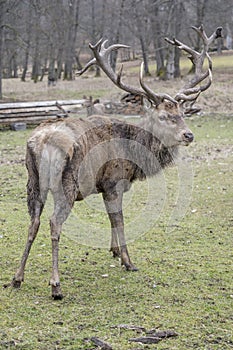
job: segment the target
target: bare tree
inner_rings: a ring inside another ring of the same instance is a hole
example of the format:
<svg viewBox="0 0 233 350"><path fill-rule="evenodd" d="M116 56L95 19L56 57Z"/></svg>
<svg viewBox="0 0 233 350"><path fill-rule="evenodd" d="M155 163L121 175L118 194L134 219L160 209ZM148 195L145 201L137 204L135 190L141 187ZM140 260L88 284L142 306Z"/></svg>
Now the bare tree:
<svg viewBox="0 0 233 350"><path fill-rule="evenodd" d="M0 99L2 99L2 80L3 62L3 44L4 26L4 17L6 9L6 6L7 0L0 0Z"/></svg>
<svg viewBox="0 0 233 350"><path fill-rule="evenodd" d="M14 18L12 21L11 18L12 10L15 9L17 10L17 7L19 3L19 0L9 1L11 0L0 0L0 99L2 99L2 85L3 71L5 67L8 71L10 77L11 75L12 67L16 76L17 72L16 54L17 50L16 39L16 34L14 30L13 24ZM9 37L8 46L6 42Z"/></svg>
<svg viewBox="0 0 233 350"><path fill-rule="evenodd" d="M50 76L61 78L64 72L64 79L72 79L74 69L82 66L82 57L87 42L95 42L102 37L108 37L111 42L123 41L131 45L135 57L142 54L144 63L145 74L149 74L148 56L152 55L156 57L156 73L160 78L173 77L179 76L179 50L171 47L168 51L163 38L173 33L192 46L198 48L200 44L199 39L194 35L187 33L186 29L191 25L205 21L207 31L212 31L213 22L219 25L223 22L229 24L229 28L233 26L232 0L222 0L221 4L208 0L193 1L171 0L122 0L118 1L110 0L70 0L56 0L52 1L42 0L0 0L1 14L1 29L0 36L1 56L1 73L6 77L12 77L17 76L19 64L23 69L21 79L25 80L28 67L32 68L32 76L34 81L41 80L48 70ZM111 64L115 70L117 51L111 55ZM223 39L219 37L217 44L219 52L222 46ZM98 75L101 69L96 67ZM232 39L228 34L228 42Z"/></svg>
<svg viewBox="0 0 233 350"><path fill-rule="evenodd" d="M119 11L119 15L118 15L116 20L117 20L116 24L115 29L110 37L110 40L113 42L119 42L121 36L122 28L122 19L124 15L125 1L126 0L120 0ZM111 62L111 65L114 71L115 71L118 52L116 51L117 50L113 51L110 58ZM115 13L116 12L112 11L112 20L115 15Z"/></svg>
<svg viewBox="0 0 233 350"><path fill-rule="evenodd" d="M62 77L66 80L72 80L73 78L73 65L75 57L75 48L77 33L77 31L79 23L79 12L80 0L71 0L67 3L68 9L68 29L67 36L65 44L65 58L64 73L64 77Z"/></svg>
<svg viewBox="0 0 233 350"><path fill-rule="evenodd" d="M158 1L150 0L149 13L151 18L152 34L152 40L154 48L156 60L156 72L157 76L163 79L166 78L165 56L164 43L163 39L164 35L164 29L163 25L164 21L160 19L162 19L161 13L162 13L160 9L161 4L160 1Z"/></svg>
<svg viewBox="0 0 233 350"><path fill-rule="evenodd" d="M24 41L24 45L25 49L24 52L23 67L23 71L21 77L21 79L24 83L26 80L26 75L28 70L29 58L30 51L31 45L32 32L31 27L32 29L32 22L31 24L32 18L32 7L29 0L29 3L28 1L27 6L24 7L24 12L25 10L27 20L25 22L25 31L26 32L22 33L22 37L25 36Z"/></svg>
<svg viewBox="0 0 233 350"><path fill-rule="evenodd" d="M170 8L168 14L168 26L167 31L169 34L173 32L175 37L179 37L180 35L181 30L182 26L182 20L185 16L183 2L182 0L175 0L170 3ZM167 55L166 77L167 79L171 79L176 78L180 76L180 50L176 47L173 48L169 46L168 48Z"/></svg>
<svg viewBox="0 0 233 350"><path fill-rule="evenodd" d="M145 75L150 75L149 68L148 58L150 41L151 41L151 25L150 16L148 16L148 5L150 5L146 2L138 1L132 1L131 6L131 10L130 14L133 18L134 22L134 26L136 35L139 40L141 48L144 65L144 71Z"/></svg>
<svg viewBox="0 0 233 350"><path fill-rule="evenodd" d="M204 23L205 17L205 13L206 7L208 3L209 0L196 0L196 5L194 0L193 4L196 8L197 18L196 22L196 26L199 26ZM199 36L197 36L195 48L198 50L200 50L201 44L202 44L201 39Z"/></svg>

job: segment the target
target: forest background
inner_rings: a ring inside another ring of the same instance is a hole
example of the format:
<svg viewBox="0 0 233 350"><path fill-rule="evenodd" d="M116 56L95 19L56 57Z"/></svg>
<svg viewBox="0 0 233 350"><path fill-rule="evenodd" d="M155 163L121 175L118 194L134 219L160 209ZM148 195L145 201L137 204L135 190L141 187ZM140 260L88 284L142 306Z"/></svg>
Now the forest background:
<svg viewBox="0 0 233 350"><path fill-rule="evenodd" d="M233 6L231 0L138 0L55 0L51 1L43 0L0 0L0 98L2 98L2 78L19 78L24 82L28 77L35 82L42 81L46 74L54 79L73 80L75 76L75 70L80 69L85 62L90 58L89 42L94 43L102 37L109 40L109 44L118 42L130 45L130 50L123 50L120 54L121 61L142 57L144 62L145 74L150 75L149 59L153 58L156 62L156 75L163 79L167 79L180 76L180 51L166 44L164 40L165 37L176 37L199 50L201 43L197 35L190 28L191 24L197 26L204 23L206 32L210 34L219 26L224 26L224 38L217 40L212 49L220 52L222 48L232 49ZM116 67L117 52L111 58L112 67ZM96 75L100 74L97 68Z"/></svg>

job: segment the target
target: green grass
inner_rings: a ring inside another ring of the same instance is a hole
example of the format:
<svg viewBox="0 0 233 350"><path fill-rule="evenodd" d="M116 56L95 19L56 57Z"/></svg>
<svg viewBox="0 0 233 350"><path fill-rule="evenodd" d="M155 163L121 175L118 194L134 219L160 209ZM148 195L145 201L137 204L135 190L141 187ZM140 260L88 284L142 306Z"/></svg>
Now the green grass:
<svg viewBox="0 0 233 350"><path fill-rule="evenodd" d="M195 143L186 150L193 162L188 162L193 169L191 200L184 218L175 227L169 227L169 217L174 208L177 195L177 169L168 169L165 174L166 198L161 214L153 227L130 243L129 248L132 259L139 269L136 273L125 272L106 250L80 244L65 231L60 242L60 266L61 282L65 298L61 301L53 301L50 297L50 288L48 284L51 267L51 248L47 210L43 215L41 227L31 252L25 274L25 281L20 290L1 289L0 298L0 349L50 349L93 349L93 344L85 339L95 336L110 343L114 350L144 349L173 350L193 349L204 350L233 349L233 295L232 272L233 252L232 248L233 214L232 208L233 156L232 138L233 134L233 119L225 117L194 117L187 121L195 135ZM0 255L1 287L10 281L18 265L25 243L29 219L26 206L26 171L23 163L25 143L30 131L20 132L5 131L0 133ZM117 328L121 324L143 326L148 330L154 328L163 330L172 329L178 333L178 337L164 340L155 346L130 343L128 339L139 336L136 332ZM74 211L78 221L82 219L83 225L93 227L96 221L107 232L109 225L103 211L96 212L84 202L77 205ZM131 220L143 209L147 184L136 183L126 209L126 220Z"/></svg>

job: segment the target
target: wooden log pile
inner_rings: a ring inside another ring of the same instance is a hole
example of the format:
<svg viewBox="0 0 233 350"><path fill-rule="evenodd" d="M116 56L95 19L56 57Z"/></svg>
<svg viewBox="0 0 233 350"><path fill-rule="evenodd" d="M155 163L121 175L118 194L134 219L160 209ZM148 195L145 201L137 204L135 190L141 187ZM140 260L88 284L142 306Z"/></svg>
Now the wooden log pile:
<svg viewBox="0 0 233 350"><path fill-rule="evenodd" d="M32 102L10 103L0 103L0 124L11 125L15 123L38 124L46 120L51 119L55 119L68 116L71 110L77 110L82 108L86 100L61 100L59 101L44 101Z"/></svg>
<svg viewBox="0 0 233 350"><path fill-rule="evenodd" d="M82 100L70 100L48 101L27 102L7 103L0 103L0 125L10 125L15 130L15 125L18 124L28 124L38 124L44 121L49 120L67 117L72 113L83 114L83 108L87 108L87 115L98 114L110 114L133 115L139 115L141 116L145 113L142 105L142 100L140 96L131 94L128 94L123 96L119 102L108 101L100 104L99 100L93 101L92 97L88 98L84 97Z"/></svg>

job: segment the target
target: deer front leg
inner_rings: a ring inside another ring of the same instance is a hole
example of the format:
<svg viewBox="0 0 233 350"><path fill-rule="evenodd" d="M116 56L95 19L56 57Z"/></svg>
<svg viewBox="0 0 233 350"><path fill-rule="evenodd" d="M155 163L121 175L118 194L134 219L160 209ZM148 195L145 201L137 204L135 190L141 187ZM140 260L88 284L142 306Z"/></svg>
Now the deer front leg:
<svg viewBox="0 0 233 350"><path fill-rule="evenodd" d="M128 271L136 271L138 270L135 265L131 262L129 255L127 246L124 233L124 229L123 214L121 210L120 212L116 213L108 213L111 224L111 227L112 235L118 237L120 247L120 251L121 263Z"/></svg>
<svg viewBox="0 0 233 350"><path fill-rule="evenodd" d="M129 255L126 243L124 232L124 223L122 209L122 197L123 193L118 193L117 197L114 195L104 193L103 197L106 209L110 220L111 226L111 232L112 236L111 245L111 251L113 248L113 255L115 251L116 252L120 252L121 264L125 266L127 270L132 271L136 271L138 270L131 261ZM120 246L118 248L118 240Z"/></svg>
<svg viewBox="0 0 233 350"><path fill-rule="evenodd" d="M118 242L117 233L113 230L111 230L111 239L110 252L112 252L113 256L113 258L117 258L121 256L120 250Z"/></svg>

